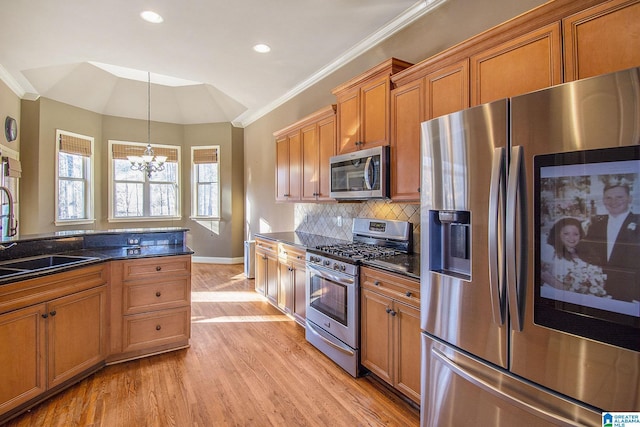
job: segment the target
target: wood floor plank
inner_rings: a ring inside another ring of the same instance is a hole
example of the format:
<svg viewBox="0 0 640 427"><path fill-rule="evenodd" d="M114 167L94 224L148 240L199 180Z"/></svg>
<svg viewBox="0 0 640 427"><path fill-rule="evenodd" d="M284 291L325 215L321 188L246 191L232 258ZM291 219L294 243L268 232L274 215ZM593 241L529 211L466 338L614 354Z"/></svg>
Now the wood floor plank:
<svg viewBox="0 0 640 427"><path fill-rule="evenodd" d="M57 426L135 427L196 426L418 426L419 414L417 410L369 378L354 379L306 341L303 328L269 304L253 291L253 281L244 278L241 265L194 264L192 271L192 335L190 348L109 366L20 416L8 422L6 427Z"/></svg>

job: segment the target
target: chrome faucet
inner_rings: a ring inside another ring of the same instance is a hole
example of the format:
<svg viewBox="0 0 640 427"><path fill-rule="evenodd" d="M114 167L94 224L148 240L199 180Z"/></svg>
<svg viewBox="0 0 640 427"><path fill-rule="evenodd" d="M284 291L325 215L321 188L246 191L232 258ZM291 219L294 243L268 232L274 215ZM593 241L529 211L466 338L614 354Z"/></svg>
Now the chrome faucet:
<svg viewBox="0 0 640 427"><path fill-rule="evenodd" d="M6 231L6 236L9 237L15 236L17 233L17 221L14 222L14 216L13 197L9 189L4 186L0 186L0 191L2 191L6 194L8 201L9 206L8 213L8 228Z"/></svg>

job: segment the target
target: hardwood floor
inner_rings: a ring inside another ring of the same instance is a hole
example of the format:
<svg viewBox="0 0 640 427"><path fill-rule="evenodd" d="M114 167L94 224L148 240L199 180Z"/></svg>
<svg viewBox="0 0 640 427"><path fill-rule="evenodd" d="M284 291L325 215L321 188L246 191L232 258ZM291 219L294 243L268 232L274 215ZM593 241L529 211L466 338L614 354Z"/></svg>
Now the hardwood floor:
<svg viewBox="0 0 640 427"><path fill-rule="evenodd" d="M271 306L253 290L253 281L244 279L241 265L223 265L193 264L192 285L192 333L191 348L109 366L9 422L6 426L118 426L351 426L418 426L419 412L369 378L353 378L305 341L303 328Z"/></svg>

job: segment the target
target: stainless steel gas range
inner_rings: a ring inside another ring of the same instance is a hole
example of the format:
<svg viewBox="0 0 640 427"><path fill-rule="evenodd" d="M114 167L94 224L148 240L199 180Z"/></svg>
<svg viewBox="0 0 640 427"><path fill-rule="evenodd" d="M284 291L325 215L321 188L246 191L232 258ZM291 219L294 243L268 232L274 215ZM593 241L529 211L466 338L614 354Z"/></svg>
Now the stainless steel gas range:
<svg viewBox="0 0 640 427"><path fill-rule="evenodd" d="M314 249L308 249L306 257L307 275L306 339L317 348L354 377L358 377L360 364L359 353L360 330L359 307L359 267L363 260L373 260L411 252L413 243L411 222L357 218L353 222L353 242L319 246Z"/></svg>

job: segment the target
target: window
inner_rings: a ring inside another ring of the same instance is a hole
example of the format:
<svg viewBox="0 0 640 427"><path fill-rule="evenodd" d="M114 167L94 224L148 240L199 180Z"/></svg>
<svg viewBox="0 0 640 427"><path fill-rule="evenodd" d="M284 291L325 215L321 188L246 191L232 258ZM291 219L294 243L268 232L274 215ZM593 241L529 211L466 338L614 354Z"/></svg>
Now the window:
<svg viewBox="0 0 640 427"><path fill-rule="evenodd" d="M167 156L167 160L162 171L153 172L150 177L145 172L133 170L127 156L132 155L141 156L147 144L129 142L109 141L109 147L111 167L110 192L110 221L145 219L176 219L180 217L179 165L180 147L174 146L152 146L155 155Z"/></svg>
<svg viewBox="0 0 640 427"><path fill-rule="evenodd" d="M93 152L94 138L60 130L56 130L56 183L55 187L56 195L55 221L56 225L78 224L84 224L93 222L93 192L92 188L93 168Z"/></svg>
<svg viewBox="0 0 640 427"><path fill-rule="evenodd" d="M192 147L192 218L219 218L220 216L219 151L219 146L204 146L200 147Z"/></svg>

